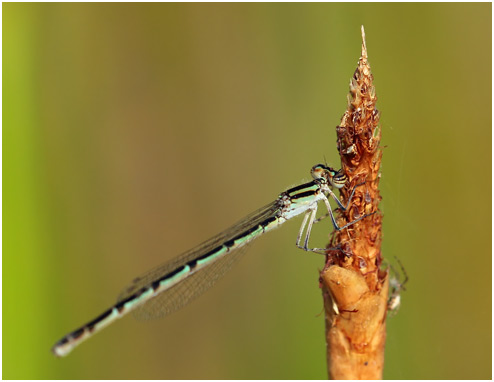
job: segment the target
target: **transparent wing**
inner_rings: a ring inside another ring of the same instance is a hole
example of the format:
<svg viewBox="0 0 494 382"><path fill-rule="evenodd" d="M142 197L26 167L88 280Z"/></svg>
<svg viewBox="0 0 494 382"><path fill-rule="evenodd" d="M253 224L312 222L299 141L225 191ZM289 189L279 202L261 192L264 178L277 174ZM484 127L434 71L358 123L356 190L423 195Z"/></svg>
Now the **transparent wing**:
<svg viewBox="0 0 494 382"><path fill-rule="evenodd" d="M134 315L139 319L146 319L162 317L181 308L208 289L229 270L245 251L246 245L235 250L231 250L228 254L211 263L176 285L156 296L134 311ZM255 227L269 218L276 216L279 211L279 201L274 201L244 218L226 230L174 259L147 272L133 281L118 297L118 302L123 301L145 287L160 279L167 274L210 251L227 241L232 239L251 228Z"/></svg>
<svg viewBox="0 0 494 382"><path fill-rule="evenodd" d="M146 320L160 318L180 309L206 291L216 283L233 265L243 254L250 245L246 245L238 249L219 259L210 265L198 272L193 274L181 282L171 288L164 291L145 304L133 311L134 317L139 320Z"/></svg>

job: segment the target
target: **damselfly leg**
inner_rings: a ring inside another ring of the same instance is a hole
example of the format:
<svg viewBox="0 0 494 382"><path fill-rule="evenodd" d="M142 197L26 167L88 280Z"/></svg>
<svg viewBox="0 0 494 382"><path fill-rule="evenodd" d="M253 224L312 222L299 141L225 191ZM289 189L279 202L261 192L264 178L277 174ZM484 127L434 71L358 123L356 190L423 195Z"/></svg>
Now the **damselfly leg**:
<svg viewBox="0 0 494 382"><path fill-rule="evenodd" d="M337 203L339 207L337 208L346 211L350 204L355 192L356 188L366 183L362 182L354 187L349 198L346 207L341 203L339 199L329 187L326 188L325 193L321 198L324 202L328 211L325 215L317 219L316 220L317 204L313 204L307 211L305 215L298 234L296 244L297 247L306 251L326 254L328 249L320 248L309 248L309 240L313 224L318 222L330 215L334 229L338 231L348 227L365 218L375 213L366 214L345 225L340 227L337 223L327 195L330 195ZM319 165L314 166L311 172L314 178L324 181L330 187L341 188L345 185L347 179L341 170L337 171L327 166L319 164ZM302 246L301 243L303 232L307 226L304 239L304 243Z"/></svg>
<svg viewBox="0 0 494 382"><path fill-rule="evenodd" d="M358 184L353 188L353 189L346 206L343 206L339 199L333 195L332 195L334 199L337 203L338 207L333 210L333 212L341 209L345 211L346 211L352 199L356 189L358 187L365 184L367 182L363 182ZM317 223L330 216L330 215L329 211L323 215L315 220L314 223ZM375 213L376 212L369 214L358 219L360 219L369 216ZM339 228L335 227L335 229L339 230L340 230L346 227L343 227ZM353 222L349 224L353 224L355 222Z"/></svg>

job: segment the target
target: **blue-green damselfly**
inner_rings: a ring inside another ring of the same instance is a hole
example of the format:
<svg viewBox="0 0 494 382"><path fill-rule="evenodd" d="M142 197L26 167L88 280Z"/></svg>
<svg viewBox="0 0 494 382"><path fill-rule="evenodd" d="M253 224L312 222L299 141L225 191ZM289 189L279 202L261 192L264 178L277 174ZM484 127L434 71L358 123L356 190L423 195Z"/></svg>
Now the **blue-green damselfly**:
<svg viewBox="0 0 494 382"><path fill-rule="evenodd" d="M305 212L296 243L298 247L307 251L324 252L324 249L308 248L310 234L313 224L321 219L316 219L317 206L320 201L324 202L333 225L336 230L341 230L370 215L366 214L341 227L336 222L328 197L335 200L339 208L346 210L358 185L353 189L347 205L345 207L333 192L333 188L342 188L348 180L341 170L337 171L327 165L319 164L312 167L311 174L314 180L289 189L281 194L276 200L244 218L226 230L169 262L150 271L134 280L130 286L119 296L117 303L93 320L68 334L55 344L51 351L58 357L66 356L74 348L100 330L132 310L139 316L163 316L179 309L213 285L230 267L243 251L245 245L264 233L276 228L285 222ZM305 229L304 245L300 244Z"/></svg>

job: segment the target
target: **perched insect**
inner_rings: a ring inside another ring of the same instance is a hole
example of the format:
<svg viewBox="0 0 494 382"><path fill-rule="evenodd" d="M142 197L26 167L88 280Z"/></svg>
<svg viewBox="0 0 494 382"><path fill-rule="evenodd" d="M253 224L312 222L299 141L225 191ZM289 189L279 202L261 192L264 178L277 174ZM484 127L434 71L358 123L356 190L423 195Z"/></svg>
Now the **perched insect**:
<svg viewBox="0 0 494 382"><path fill-rule="evenodd" d="M342 188L348 181L342 170L337 171L325 165L319 164L312 167L311 172L313 180L290 189L280 194L276 200L244 218L231 227L173 260L150 271L135 280L119 297L117 303L93 320L63 337L52 349L53 353L58 356L65 356L75 347L103 328L132 311L143 317L163 316L179 309L213 285L231 266L240 256L247 243L300 214L305 214L296 242L297 246L306 251L320 252L326 250L316 248L310 249L308 245L312 227L316 219L318 203L323 200L335 230L341 230L373 214L366 214L343 226L338 226L328 199L330 197L335 200L341 210L347 209L358 185L353 188L348 204L344 206L333 192L333 188ZM300 243L305 229L304 245Z"/></svg>

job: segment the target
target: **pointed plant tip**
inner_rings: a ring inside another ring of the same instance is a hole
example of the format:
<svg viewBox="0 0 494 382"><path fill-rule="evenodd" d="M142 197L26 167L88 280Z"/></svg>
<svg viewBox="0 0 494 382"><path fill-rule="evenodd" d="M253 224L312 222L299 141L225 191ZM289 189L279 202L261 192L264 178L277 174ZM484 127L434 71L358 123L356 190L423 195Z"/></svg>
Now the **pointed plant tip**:
<svg viewBox="0 0 494 382"><path fill-rule="evenodd" d="M361 25L362 44L362 52L361 54L362 58L367 58L367 50L366 45L365 32L364 27L365 26Z"/></svg>

